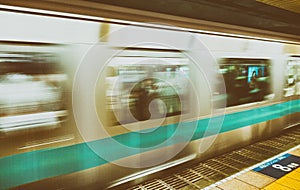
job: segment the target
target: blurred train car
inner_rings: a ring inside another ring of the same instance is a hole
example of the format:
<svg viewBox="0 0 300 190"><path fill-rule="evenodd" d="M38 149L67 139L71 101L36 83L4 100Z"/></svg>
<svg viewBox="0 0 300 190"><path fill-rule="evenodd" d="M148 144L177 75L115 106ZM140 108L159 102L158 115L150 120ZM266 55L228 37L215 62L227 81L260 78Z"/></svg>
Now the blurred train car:
<svg viewBox="0 0 300 190"><path fill-rule="evenodd" d="M38 189L42 186L54 189L91 187L97 189L113 187L163 169L195 159L205 159L279 133L285 128L299 125L300 96L300 46L295 42L286 42L269 39L213 33L205 31L190 31L180 28L151 24L133 23L118 21L93 21L18 13L1 11L0 25L5 27L1 29L0 54L0 169L0 189L13 188Z"/></svg>

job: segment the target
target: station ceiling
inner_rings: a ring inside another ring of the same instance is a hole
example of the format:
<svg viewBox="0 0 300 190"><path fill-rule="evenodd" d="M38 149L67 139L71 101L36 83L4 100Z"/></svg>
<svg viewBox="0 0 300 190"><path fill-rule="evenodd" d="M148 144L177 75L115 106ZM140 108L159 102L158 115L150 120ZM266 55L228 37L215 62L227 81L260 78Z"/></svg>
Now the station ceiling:
<svg viewBox="0 0 300 190"><path fill-rule="evenodd" d="M300 0L68 0L64 1L58 0L0 0L0 10L6 10L6 8L1 8L1 4L5 5L23 7L70 13L108 18L132 21L164 24L187 28L197 29L236 34L255 35L261 37L268 37L280 39L289 40L300 42Z"/></svg>
<svg viewBox="0 0 300 190"><path fill-rule="evenodd" d="M287 10L292 12L299 13L300 13L300 1L298 0L287 0L289 1L285 0L258 0L256 1L260 2L276 7Z"/></svg>
<svg viewBox="0 0 300 190"><path fill-rule="evenodd" d="M300 35L300 0L223 0L149 0L88 0L90 1L114 5L131 8L150 11L191 18L217 22L253 28L296 35Z"/></svg>

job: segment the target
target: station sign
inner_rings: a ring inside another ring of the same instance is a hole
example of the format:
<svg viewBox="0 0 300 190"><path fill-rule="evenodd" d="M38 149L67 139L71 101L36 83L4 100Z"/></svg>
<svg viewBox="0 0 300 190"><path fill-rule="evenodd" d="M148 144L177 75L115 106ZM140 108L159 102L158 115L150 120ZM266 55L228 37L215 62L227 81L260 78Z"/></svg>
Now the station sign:
<svg viewBox="0 0 300 190"><path fill-rule="evenodd" d="M300 165L300 157L294 155L288 154L286 154L279 157L265 163L264 163L258 167L257 167L252 170L266 175L272 177L276 179L278 179L287 174L298 168Z"/></svg>

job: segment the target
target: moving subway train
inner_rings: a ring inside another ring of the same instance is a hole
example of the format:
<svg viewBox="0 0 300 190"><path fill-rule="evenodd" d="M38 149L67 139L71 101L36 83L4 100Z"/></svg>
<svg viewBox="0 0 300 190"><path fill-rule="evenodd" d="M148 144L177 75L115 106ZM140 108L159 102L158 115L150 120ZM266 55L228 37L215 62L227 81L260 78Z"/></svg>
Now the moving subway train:
<svg viewBox="0 0 300 190"><path fill-rule="evenodd" d="M118 185L161 170L195 159L205 159L248 144L262 138L277 134L285 128L295 126L300 123L300 46L295 42L283 42L275 40L200 31L191 31L170 26L101 20L88 20L0 11L1 21L0 48L0 169L0 189L17 188L39 189L43 186L55 189L92 187L98 189L112 188Z"/></svg>

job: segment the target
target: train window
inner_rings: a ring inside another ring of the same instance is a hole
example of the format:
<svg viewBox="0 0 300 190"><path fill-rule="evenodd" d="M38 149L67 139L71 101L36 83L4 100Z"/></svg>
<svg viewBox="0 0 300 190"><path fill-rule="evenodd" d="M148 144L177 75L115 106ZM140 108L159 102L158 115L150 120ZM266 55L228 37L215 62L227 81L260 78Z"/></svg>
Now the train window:
<svg viewBox="0 0 300 190"><path fill-rule="evenodd" d="M257 59L235 58L226 58L221 60L220 67L220 72L223 76L226 87L227 99L227 106L232 106L261 101L268 99L271 94L270 81L270 60L266 59Z"/></svg>
<svg viewBox="0 0 300 190"><path fill-rule="evenodd" d="M300 95L300 74L299 76L300 70L300 57L295 56L291 56L287 62L286 67L286 76L284 92L284 96L286 97L294 95Z"/></svg>
<svg viewBox="0 0 300 190"><path fill-rule="evenodd" d="M59 124L66 115L65 107L63 103L64 83L67 79L67 77L60 67L57 55L51 52L29 52L30 46L24 51L17 51L13 50L0 52L0 132L6 132L24 130L22 129L37 128L59 126Z"/></svg>
<svg viewBox="0 0 300 190"><path fill-rule="evenodd" d="M158 51L142 50L126 50L124 54L114 58L108 65L106 79L107 86L106 93L106 104L107 112L111 115L110 119L114 120L111 125L129 123L151 119L163 118L165 117L179 115L188 111L188 104L189 98L187 98L189 92L188 82L189 72L188 59L183 56L183 54L178 51L170 51L166 50Z"/></svg>

